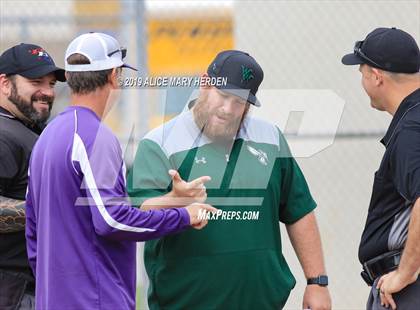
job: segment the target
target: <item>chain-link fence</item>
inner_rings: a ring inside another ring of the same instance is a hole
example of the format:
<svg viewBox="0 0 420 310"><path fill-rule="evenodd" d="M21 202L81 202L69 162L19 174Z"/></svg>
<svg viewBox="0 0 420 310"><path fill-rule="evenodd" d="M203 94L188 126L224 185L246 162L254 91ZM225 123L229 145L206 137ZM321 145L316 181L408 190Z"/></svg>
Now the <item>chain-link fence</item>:
<svg viewBox="0 0 420 310"><path fill-rule="evenodd" d="M369 290L359 276L360 268L357 258L358 244L366 216L374 174L384 150L379 141L390 120L388 115L372 109L360 83L360 75L356 67L344 67L340 61L342 55L352 51L354 42L363 39L373 28L394 26L405 30L420 42L420 2L416 0L408 1L164 1L48 1L0 0L0 51L20 42L31 42L43 46L53 57L58 65L63 66L63 55L68 44L77 34L88 31L101 31L113 34L128 48L128 61L139 66L139 76L193 76L205 71L208 64L218 50L234 48L249 52L263 66L265 77L259 92L265 100L260 110L252 112L275 122L288 133L291 141L303 141L304 146L316 141L322 146L310 156L297 156L318 206L317 213L322 237L334 309L363 309ZM135 134L133 152L139 139L147 130L179 112L192 91L188 88L168 89L146 89L123 90L121 101L107 122L121 138L123 146L134 125ZM305 281L295 254L283 229L284 253L298 281L284 309L301 309ZM58 83L54 113L60 112L69 101L67 85ZM148 279L139 267L139 307L145 308L145 286ZM301 127L306 114L318 112L324 117L310 123L304 132ZM291 99L285 89L299 96L306 92L299 106L285 105ZM133 154L126 156L130 163ZM143 257L139 255L139 266ZM325 131L327 124L333 124Z"/></svg>

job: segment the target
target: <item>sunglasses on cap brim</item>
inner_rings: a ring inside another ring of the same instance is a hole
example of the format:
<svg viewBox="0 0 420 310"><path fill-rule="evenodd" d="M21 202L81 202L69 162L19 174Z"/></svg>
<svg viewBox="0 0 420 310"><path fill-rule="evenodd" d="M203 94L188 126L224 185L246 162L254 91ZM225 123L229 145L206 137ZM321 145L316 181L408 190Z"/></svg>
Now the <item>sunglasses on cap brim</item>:
<svg viewBox="0 0 420 310"><path fill-rule="evenodd" d="M116 53L119 52L121 52L122 58L123 59L125 58L127 53L127 49L123 47L121 47L121 48L114 51L108 54L108 57L110 57Z"/></svg>
<svg viewBox="0 0 420 310"><path fill-rule="evenodd" d="M382 68L382 66L377 63L370 58L364 53L363 53L361 49L364 42L365 41L358 41L355 43L354 50L354 54L365 60L369 63L379 68Z"/></svg>

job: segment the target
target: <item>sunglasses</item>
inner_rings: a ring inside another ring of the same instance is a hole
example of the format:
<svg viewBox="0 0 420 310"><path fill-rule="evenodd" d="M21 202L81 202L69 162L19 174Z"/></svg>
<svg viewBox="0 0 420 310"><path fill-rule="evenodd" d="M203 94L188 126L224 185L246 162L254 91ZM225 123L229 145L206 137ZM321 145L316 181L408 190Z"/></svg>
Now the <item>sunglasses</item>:
<svg viewBox="0 0 420 310"><path fill-rule="evenodd" d="M120 47L120 49L118 49L108 54L108 57L110 57L116 53L119 52L121 52L122 58L123 59L125 58L127 53L127 49L123 47Z"/></svg>
<svg viewBox="0 0 420 310"><path fill-rule="evenodd" d="M364 42L365 41L358 41L355 43L354 50L354 54L360 57L365 60L371 64L372 64L378 67L378 68L382 68L383 67L371 59L364 53L363 53L361 49Z"/></svg>

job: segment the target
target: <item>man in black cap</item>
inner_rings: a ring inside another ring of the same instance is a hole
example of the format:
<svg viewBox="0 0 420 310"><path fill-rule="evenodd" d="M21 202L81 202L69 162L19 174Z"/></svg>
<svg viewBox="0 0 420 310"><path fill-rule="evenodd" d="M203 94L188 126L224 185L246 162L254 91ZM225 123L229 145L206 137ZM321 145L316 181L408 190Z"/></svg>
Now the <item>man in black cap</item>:
<svg viewBox="0 0 420 310"><path fill-rule="evenodd" d="M29 267L28 262L25 241L25 197L28 177L27 173L31 151L48 118L49 118L55 95L54 88L56 81L65 81L64 70L56 67L52 58L44 49L36 45L23 43L6 50L0 57L0 309L29 309L34 308L33 298L34 292L34 279Z"/></svg>
<svg viewBox="0 0 420 310"><path fill-rule="evenodd" d="M209 66L202 78L227 78L227 84L205 85L200 88L198 98L189 103L186 110L170 121L148 133L140 142L134 165L128 176L127 184L129 195L144 209L170 208L196 202L205 202L217 207L218 211L209 221L207 228L197 233L191 230L145 243L145 266L150 280L149 297L149 309L282 309L296 281L282 254L279 221L285 223L291 240L302 265L308 283L303 300L303 307L315 310L331 308L320 238L313 210L316 206L300 168L289 152L288 145L279 129L270 123L250 117L248 113L251 106L260 106L256 93L263 79L263 71L253 57L241 51L230 50L219 53Z"/></svg>
<svg viewBox="0 0 420 310"><path fill-rule="evenodd" d="M420 53L417 44L411 35L399 29L393 28L378 28L371 32L364 41L356 42L353 53L343 56L342 63L348 65L360 65L363 87L370 98L372 107L387 112L394 117L381 143L385 146L385 152L379 168L375 175L374 185L365 228L363 232L359 249L359 259L363 266L362 276L372 288L366 309L381 309L390 305L393 309L420 309L420 198Z"/></svg>

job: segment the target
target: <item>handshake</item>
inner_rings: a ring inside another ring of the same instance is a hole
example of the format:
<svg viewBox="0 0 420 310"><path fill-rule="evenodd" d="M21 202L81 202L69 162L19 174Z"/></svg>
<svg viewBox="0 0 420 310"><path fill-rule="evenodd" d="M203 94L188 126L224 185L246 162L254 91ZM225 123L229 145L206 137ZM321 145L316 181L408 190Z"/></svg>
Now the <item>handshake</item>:
<svg viewBox="0 0 420 310"><path fill-rule="evenodd" d="M208 222L206 214L207 212L216 213L217 209L210 205L205 203L207 196L206 188L204 184L211 180L210 176L203 176L188 182L183 180L177 171L173 170L169 170L168 172L172 180L172 191L163 196L149 199L144 202L141 207L144 210L179 207L185 207L190 217L190 225L196 229L201 229L206 226Z"/></svg>

